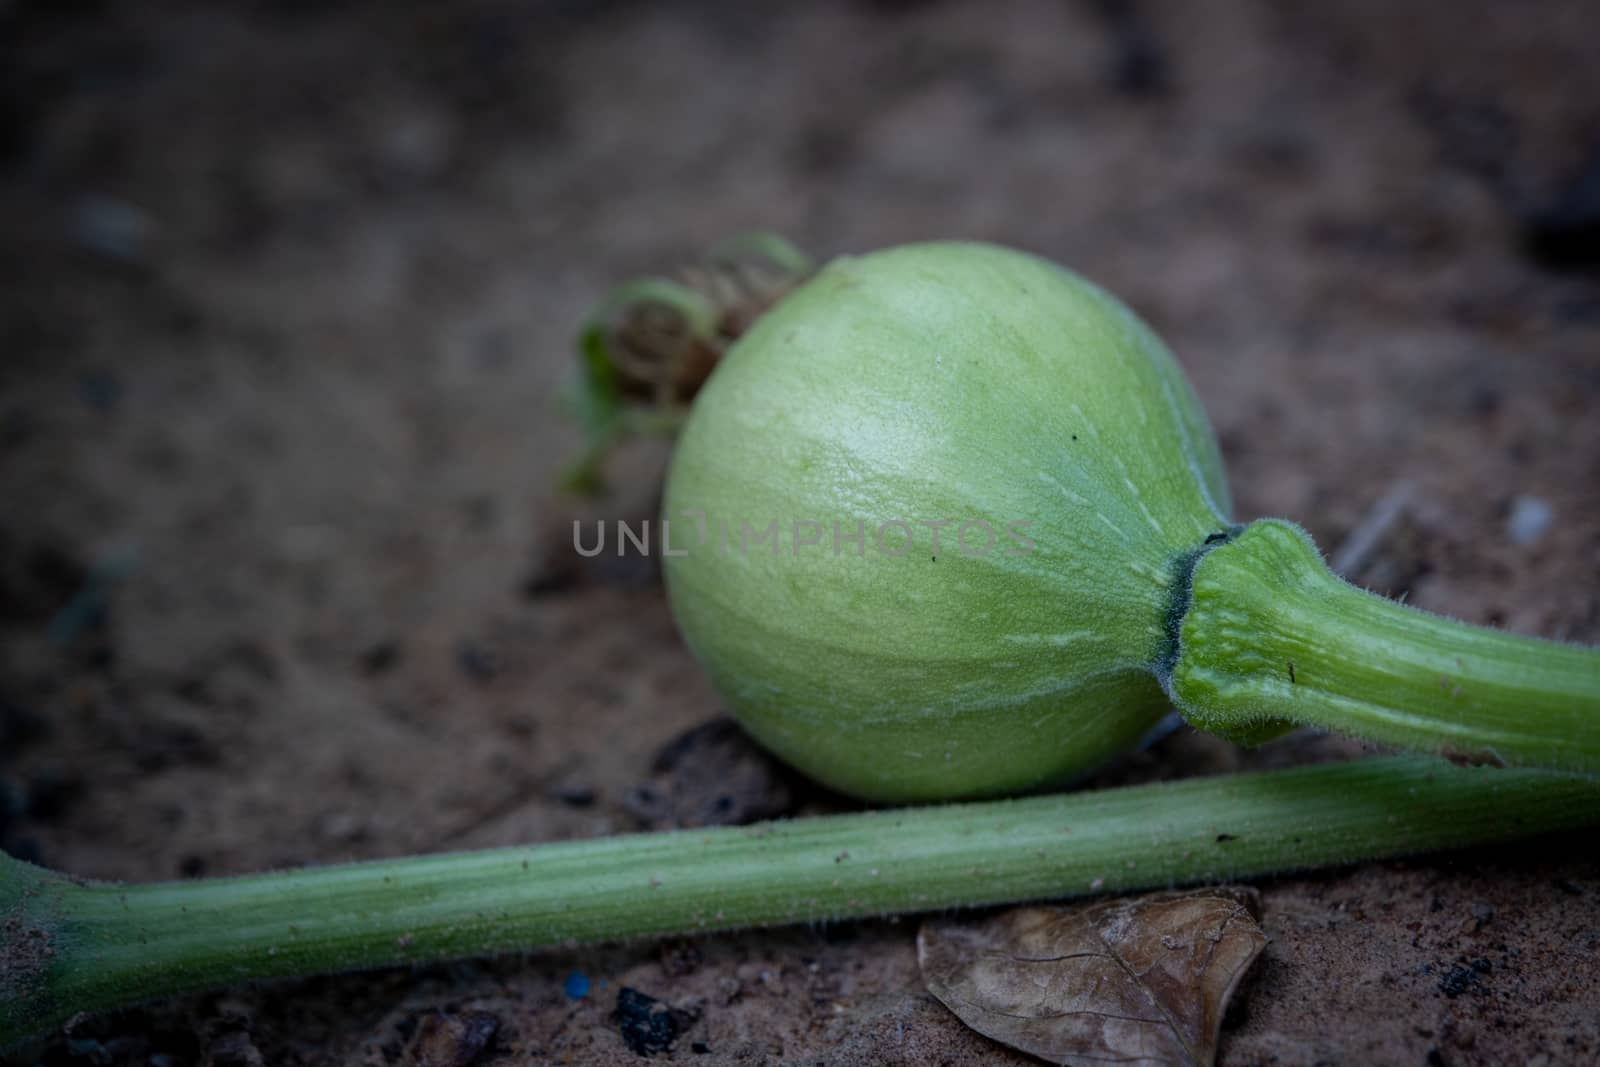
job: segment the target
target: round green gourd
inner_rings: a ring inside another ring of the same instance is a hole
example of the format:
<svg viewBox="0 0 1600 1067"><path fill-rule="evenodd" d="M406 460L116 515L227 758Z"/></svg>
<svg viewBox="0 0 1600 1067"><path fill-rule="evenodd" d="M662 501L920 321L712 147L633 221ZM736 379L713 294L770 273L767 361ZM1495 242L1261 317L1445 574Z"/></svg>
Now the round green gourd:
<svg viewBox="0 0 1600 1067"><path fill-rule="evenodd" d="M1160 340L1115 298L1083 279L1035 256L982 244L924 243L834 261L765 316L736 344L699 396L672 460L664 506L672 546L664 565L672 607L688 642L745 728L783 759L838 790L879 801L914 801L1014 792L1066 780L1135 743L1169 707L1155 676L1174 650L1187 569L1206 540L1228 529L1229 495L1215 439L1193 390Z"/></svg>

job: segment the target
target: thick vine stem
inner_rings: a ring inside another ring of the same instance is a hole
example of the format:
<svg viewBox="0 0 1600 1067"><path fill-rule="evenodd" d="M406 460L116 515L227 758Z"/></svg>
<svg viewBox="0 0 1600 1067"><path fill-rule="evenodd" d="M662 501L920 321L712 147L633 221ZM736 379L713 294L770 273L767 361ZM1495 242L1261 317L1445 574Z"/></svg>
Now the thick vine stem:
<svg viewBox="0 0 1600 1067"><path fill-rule="evenodd" d="M1312 725L1398 747L1440 754L1457 762L1528 766L1600 775L1600 651L1523 637L1447 620L1358 589L1331 573L1305 531L1287 522L1263 519L1203 556L1193 570L1190 602L1180 626L1178 657L1167 684L1174 702L1192 724L1240 739L1265 736L1284 723Z"/></svg>
<svg viewBox="0 0 1600 1067"><path fill-rule="evenodd" d="M168 884L134 885L82 884L0 855L0 1048L53 1029L75 1015L232 983L526 950L544 946L991 904L1230 879L1492 841L1600 820L1600 782L1543 773L1456 768L1432 759L1399 757L1025 799L812 818L747 827L636 835Z"/></svg>

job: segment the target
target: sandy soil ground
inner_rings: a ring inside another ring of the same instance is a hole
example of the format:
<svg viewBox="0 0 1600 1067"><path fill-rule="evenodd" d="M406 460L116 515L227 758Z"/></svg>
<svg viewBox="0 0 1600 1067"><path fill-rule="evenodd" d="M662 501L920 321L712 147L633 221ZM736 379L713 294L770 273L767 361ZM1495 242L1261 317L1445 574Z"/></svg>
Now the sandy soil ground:
<svg viewBox="0 0 1600 1067"><path fill-rule="evenodd" d="M822 256L933 236L995 239L1051 255L1116 290L1164 333L1195 380L1222 437L1241 516L1288 515L1334 547L1399 483L1412 501L1356 577L1427 608L1532 634L1600 644L1600 286L1575 175L1600 144L1600 22L1593 4L1458 2L1320 5L989 2L756 5L25 2L0 6L0 739L0 835L7 850L88 877L148 880L617 832L663 821L655 753L720 709L678 638L650 566L614 564L564 573L573 515L647 513L661 450L634 449L612 499L580 506L552 489L579 437L557 411L578 320L611 282L676 263L743 228L776 228ZM907 1065L1026 1062L968 1032L920 988L910 920L726 936L293 983L184 1000L86 1023L39 1053L48 1064L383 1064L418 1061L417 1031L457 1026L462 1064L628 1063L613 1007L626 986L699 1014L666 1062ZM1600 1061L1600 857L1592 835L1264 882L1265 959L1224 1032L1228 1064L1580 1064ZM1346 746L1304 738L1250 755L1183 733L1106 771L1105 783L1312 758ZM745 815L838 807L769 768L734 805ZM57 614L95 576L111 577L99 617ZM584 999L563 991L574 970L594 983Z"/></svg>

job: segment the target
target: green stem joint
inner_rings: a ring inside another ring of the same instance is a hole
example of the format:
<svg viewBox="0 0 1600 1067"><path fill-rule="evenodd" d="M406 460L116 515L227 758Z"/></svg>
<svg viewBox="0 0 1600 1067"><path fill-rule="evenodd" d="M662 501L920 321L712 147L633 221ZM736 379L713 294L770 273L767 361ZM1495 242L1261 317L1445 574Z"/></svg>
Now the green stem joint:
<svg viewBox="0 0 1600 1067"><path fill-rule="evenodd" d="M1294 726L1311 725L1406 749L1431 752L1461 763L1528 766L1600 775L1600 655L1590 649L1507 634L1444 619L1358 589L1332 574L1303 530L1286 522L1264 519L1204 554L1193 567L1190 600L1179 631L1178 655L1167 684L1174 702L1194 726L1236 739L1256 741Z"/></svg>

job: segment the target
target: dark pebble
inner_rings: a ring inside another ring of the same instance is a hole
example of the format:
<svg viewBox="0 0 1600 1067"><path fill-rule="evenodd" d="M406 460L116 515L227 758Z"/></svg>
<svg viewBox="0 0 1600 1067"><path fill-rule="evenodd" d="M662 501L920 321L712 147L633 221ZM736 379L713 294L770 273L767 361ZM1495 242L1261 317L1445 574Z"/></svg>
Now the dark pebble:
<svg viewBox="0 0 1600 1067"><path fill-rule="evenodd" d="M571 590L578 585L579 571L568 562L564 565L553 562L538 567L520 584L520 592L523 598L531 600Z"/></svg>
<svg viewBox="0 0 1600 1067"><path fill-rule="evenodd" d="M628 1048L637 1055L648 1056L670 1051L685 1029L696 1021L693 1014L672 1008L655 998L628 987L620 987L615 1015L623 1039Z"/></svg>
<svg viewBox="0 0 1600 1067"><path fill-rule="evenodd" d="M96 414L105 415L113 414L118 407L123 395L122 381L114 373L103 371L86 373L80 380L79 387L84 401Z"/></svg>
<svg viewBox="0 0 1600 1067"><path fill-rule="evenodd" d="M456 661L459 671L469 680L480 685L485 685L493 681L499 672L499 660L491 650L473 640L463 640L456 646Z"/></svg>
<svg viewBox="0 0 1600 1067"><path fill-rule="evenodd" d="M46 735L48 723L41 715L0 697L0 759L19 750L26 743Z"/></svg>
<svg viewBox="0 0 1600 1067"><path fill-rule="evenodd" d="M43 821L53 820L64 814L85 792L85 784L82 778L74 774L57 770L44 770L34 777L28 787L26 799L26 812L30 817Z"/></svg>
<svg viewBox="0 0 1600 1067"><path fill-rule="evenodd" d="M1164 44L1147 23L1134 0L1099 0L1098 9L1111 34L1112 54L1109 72L1109 81L1113 89L1128 96L1151 97L1163 95L1172 89L1171 67Z"/></svg>
<svg viewBox="0 0 1600 1067"><path fill-rule="evenodd" d="M1592 270L1600 267L1600 146L1596 146L1584 168L1544 205L1529 213L1522 223L1521 236L1524 249L1531 258L1548 267L1571 270Z"/></svg>
<svg viewBox="0 0 1600 1067"><path fill-rule="evenodd" d="M399 642L391 639L385 639L372 644L360 654L359 665L363 674L373 676L385 673L394 668L401 661L403 650Z"/></svg>
<svg viewBox="0 0 1600 1067"><path fill-rule="evenodd" d="M1451 967L1439 980L1437 989L1448 998L1453 999L1476 988L1480 981L1480 974L1473 967L1458 964Z"/></svg>
<svg viewBox="0 0 1600 1067"><path fill-rule="evenodd" d="M597 792L592 786L586 785L573 784L562 786L556 789L554 795L559 802L570 807L579 808L587 808L592 806L597 798Z"/></svg>

